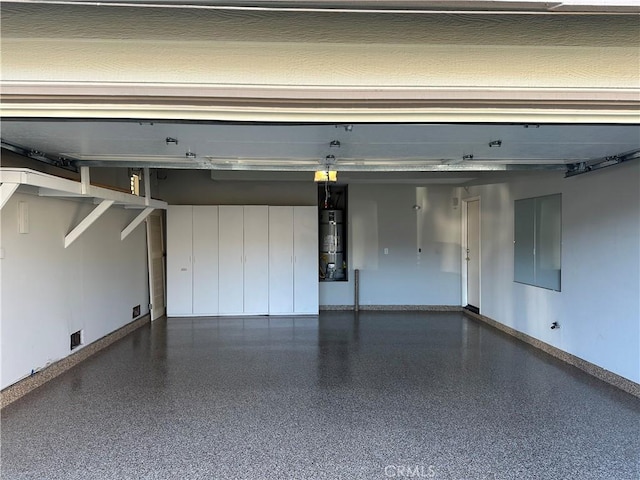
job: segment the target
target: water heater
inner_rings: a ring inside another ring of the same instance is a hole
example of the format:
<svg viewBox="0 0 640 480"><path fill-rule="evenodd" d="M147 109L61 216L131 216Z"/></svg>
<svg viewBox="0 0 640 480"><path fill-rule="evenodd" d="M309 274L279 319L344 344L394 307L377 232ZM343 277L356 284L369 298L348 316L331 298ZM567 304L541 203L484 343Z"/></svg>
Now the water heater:
<svg viewBox="0 0 640 480"><path fill-rule="evenodd" d="M335 209L325 209L320 211L320 221L319 225L320 239L320 276L322 280L328 281L345 279L344 238L344 234L343 211Z"/></svg>

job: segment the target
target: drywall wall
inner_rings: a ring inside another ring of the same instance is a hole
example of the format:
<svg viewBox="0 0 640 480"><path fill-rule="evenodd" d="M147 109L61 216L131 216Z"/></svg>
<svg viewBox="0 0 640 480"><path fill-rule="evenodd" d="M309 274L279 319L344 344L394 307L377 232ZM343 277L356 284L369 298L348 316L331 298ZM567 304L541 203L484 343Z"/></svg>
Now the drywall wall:
<svg viewBox="0 0 640 480"><path fill-rule="evenodd" d="M70 333L83 330L83 344L88 344L132 321L132 307L141 304L141 315L148 313L148 292L146 238L144 226L139 226L125 241L120 241L120 232L138 212L112 207L101 217L74 243L65 250L63 237L94 208L93 204L16 193L2 209L1 220L1 245L2 253L0 261L1 285L1 389L43 367L70 354ZM18 234L18 202L27 202L29 233Z"/></svg>
<svg viewBox="0 0 640 480"><path fill-rule="evenodd" d="M320 306L353 305L354 300L353 269L360 269L360 305L460 305L461 298L460 245L461 225L460 208L452 202L457 192L453 187L442 186L380 185L354 184L349 186L348 197L348 282L320 282Z"/></svg>
<svg viewBox="0 0 640 480"><path fill-rule="evenodd" d="M309 181L304 182L296 181L267 182L263 181L217 181L212 179L212 174L210 170L158 170L152 178L152 195L174 205L262 205L283 206L290 205L313 206L317 205L317 185L311 181L313 172L309 172Z"/></svg>
<svg viewBox="0 0 640 480"><path fill-rule="evenodd" d="M640 163L634 162L566 179L560 174L543 182L527 181L469 188L469 196L479 195L481 199L481 313L497 321L633 381L640 382L640 233ZM554 193L562 193L562 286L559 292L513 282L513 250L514 200ZM560 329L550 330L553 321L559 322Z"/></svg>

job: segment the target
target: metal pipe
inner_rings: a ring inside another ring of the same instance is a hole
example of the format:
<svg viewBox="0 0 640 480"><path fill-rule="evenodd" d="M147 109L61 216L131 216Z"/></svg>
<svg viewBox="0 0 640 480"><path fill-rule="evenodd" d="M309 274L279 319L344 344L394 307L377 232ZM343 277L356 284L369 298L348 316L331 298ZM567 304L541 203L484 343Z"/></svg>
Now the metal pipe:
<svg viewBox="0 0 640 480"><path fill-rule="evenodd" d="M357 312L359 311L359 269L355 269L354 272L354 311Z"/></svg>

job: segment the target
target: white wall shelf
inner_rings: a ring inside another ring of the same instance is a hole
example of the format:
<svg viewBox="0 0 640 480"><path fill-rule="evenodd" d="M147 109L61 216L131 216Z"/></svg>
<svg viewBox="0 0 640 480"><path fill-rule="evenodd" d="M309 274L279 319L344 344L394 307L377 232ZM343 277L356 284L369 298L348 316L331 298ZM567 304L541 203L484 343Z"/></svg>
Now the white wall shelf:
<svg viewBox="0 0 640 480"><path fill-rule="evenodd" d="M11 196L22 186L34 188L38 196L65 198L76 200L88 199L99 205L90 213L70 232L65 237L65 248L72 244L88 227L113 205L144 210L121 232L121 241L125 238L155 209L167 209L167 202L151 199L148 190L144 197L134 195L98 186L94 186L89 183L88 169L82 172L82 181L76 181L63 178L26 168L0 168L0 209L4 206Z"/></svg>

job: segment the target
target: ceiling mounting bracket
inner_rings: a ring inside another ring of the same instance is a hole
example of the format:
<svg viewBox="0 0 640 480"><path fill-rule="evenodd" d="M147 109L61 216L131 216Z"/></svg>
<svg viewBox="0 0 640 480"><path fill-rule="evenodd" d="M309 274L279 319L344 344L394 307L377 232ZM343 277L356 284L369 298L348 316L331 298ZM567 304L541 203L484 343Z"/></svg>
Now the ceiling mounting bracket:
<svg viewBox="0 0 640 480"><path fill-rule="evenodd" d="M621 154L609 156L600 159L589 161L580 162L568 164L566 169L565 178L598 170L611 166L620 164L628 161L640 159L640 149Z"/></svg>
<svg viewBox="0 0 640 480"><path fill-rule="evenodd" d="M20 155L64 169L72 171L77 173L79 171L74 160L63 156L53 157L47 154L34 149L30 149L11 144L1 139L0 143L0 147Z"/></svg>

